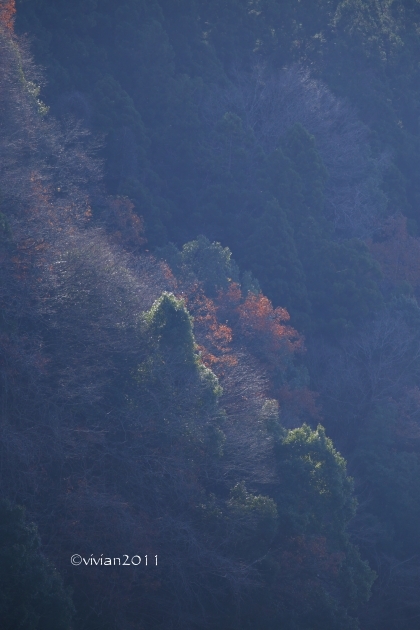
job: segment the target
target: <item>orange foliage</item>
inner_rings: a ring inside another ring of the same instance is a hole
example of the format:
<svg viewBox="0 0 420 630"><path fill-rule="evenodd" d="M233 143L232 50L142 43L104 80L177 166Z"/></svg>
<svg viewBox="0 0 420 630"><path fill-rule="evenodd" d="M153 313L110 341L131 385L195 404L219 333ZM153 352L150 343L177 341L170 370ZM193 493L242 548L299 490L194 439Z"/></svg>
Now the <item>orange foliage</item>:
<svg viewBox="0 0 420 630"><path fill-rule="evenodd" d="M231 283L226 291L220 291L216 299L212 300L205 295L198 282L187 287L185 293L178 296L184 298L190 312L194 319L194 330L203 363L221 377L225 376L225 369L238 364L238 350L243 344L252 355L260 360L268 375L272 380L269 394L279 400L282 411L282 418L286 425L295 426L297 418L321 419L316 402L316 395L304 386L294 389L284 384L280 387L278 383L279 371L284 372L293 354L304 349L303 338L288 323L290 318L287 310L279 307L274 308L270 300L261 293L257 295L251 293L244 299L240 287L237 283Z"/></svg>
<svg viewBox="0 0 420 630"><path fill-rule="evenodd" d="M303 338L292 327L288 325L289 315L285 309L279 307L273 308L270 300L261 294L257 295L249 293L245 301L236 308L239 318L237 328L247 347L253 354L261 360L271 376L277 381L279 371L283 372L287 367L293 354L304 349ZM277 396L278 392L271 392Z"/></svg>
<svg viewBox="0 0 420 630"><path fill-rule="evenodd" d="M269 299L261 294L257 295L250 293L244 300L240 287L237 283L231 283L226 291L220 291L215 301L206 296L199 284L188 287L186 300L188 308L194 318L194 326L204 364L212 368L237 364L233 342L235 340L245 344L247 348L254 356L258 356L270 370L283 369L293 353L303 350L303 338L287 323L290 318L288 312L280 307L274 308ZM301 403L309 414L316 409L314 398L308 395Z"/></svg>
<svg viewBox="0 0 420 630"><path fill-rule="evenodd" d="M199 346L203 362L208 367L214 368L215 364L234 365L238 362L231 354L232 330L229 326L219 323L218 318L217 308L214 302L204 294L202 290L198 285L194 285L190 290L189 294L186 301L190 311L194 318L194 326L197 337L202 339L205 344Z"/></svg>
<svg viewBox="0 0 420 630"><path fill-rule="evenodd" d="M257 295L249 293L244 303L238 307L241 330L245 336L261 337L264 336L270 345L271 351L277 352L286 348L288 352L292 353L303 348L303 340L293 328L285 324L290 318L287 310L279 307L274 309L270 300L261 294Z"/></svg>
<svg viewBox="0 0 420 630"><path fill-rule="evenodd" d="M16 12L15 0L0 0L0 23L9 30L13 32L14 23L14 19Z"/></svg>
<svg viewBox="0 0 420 630"><path fill-rule="evenodd" d="M286 309L278 307L274 308L270 300L261 293L257 295L250 292L244 301L238 284L232 283L227 291L220 291L217 298L218 313L221 319L228 321L234 332L235 336L242 337L247 344L253 346L252 350L258 354L262 351L271 364L275 354L281 355L294 353L303 349L303 338L287 323L290 317Z"/></svg>
<svg viewBox="0 0 420 630"><path fill-rule="evenodd" d="M405 281L410 283L415 288L420 288L420 239L409 235L407 231L407 222L406 217L400 216L390 218L385 225L382 235L384 240L377 242L368 241L368 246L373 256L377 259L381 266L384 275L392 284L398 284Z"/></svg>

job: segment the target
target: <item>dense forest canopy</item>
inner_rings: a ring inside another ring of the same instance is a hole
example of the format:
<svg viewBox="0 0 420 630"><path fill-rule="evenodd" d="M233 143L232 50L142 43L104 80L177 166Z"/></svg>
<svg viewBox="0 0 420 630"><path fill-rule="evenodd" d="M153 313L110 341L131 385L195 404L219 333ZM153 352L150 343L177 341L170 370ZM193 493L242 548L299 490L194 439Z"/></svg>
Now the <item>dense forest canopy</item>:
<svg viewBox="0 0 420 630"><path fill-rule="evenodd" d="M142 630L290 630L417 630L420 611L420 214L420 126L420 4L418 0L123 0L0 0L0 621L6 630ZM134 561L122 567L114 559L125 555Z"/></svg>

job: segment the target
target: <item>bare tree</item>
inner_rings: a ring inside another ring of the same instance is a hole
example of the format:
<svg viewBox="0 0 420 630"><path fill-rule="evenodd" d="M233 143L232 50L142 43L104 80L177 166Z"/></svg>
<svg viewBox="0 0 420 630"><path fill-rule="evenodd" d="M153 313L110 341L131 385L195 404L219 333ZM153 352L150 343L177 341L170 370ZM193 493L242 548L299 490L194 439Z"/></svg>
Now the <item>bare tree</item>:
<svg viewBox="0 0 420 630"><path fill-rule="evenodd" d="M300 123L315 137L317 148L328 170L329 178L326 188L326 209L339 235L346 237L365 237L378 227L378 221L386 199L380 188L384 169L388 164L390 156L384 153L375 158L371 153L368 128L358 119L356 111L345 101L334 96L323 83L311 77L309 70L296 65L275 73L260 65L251 74L233 69L230 83L227 88L215 88L204 104L204 118L210 126L221 119L226 112L233 112L241 118L245 129L251 130L258 144L268 153L277 149L285 133L296 123Z"/></svg>

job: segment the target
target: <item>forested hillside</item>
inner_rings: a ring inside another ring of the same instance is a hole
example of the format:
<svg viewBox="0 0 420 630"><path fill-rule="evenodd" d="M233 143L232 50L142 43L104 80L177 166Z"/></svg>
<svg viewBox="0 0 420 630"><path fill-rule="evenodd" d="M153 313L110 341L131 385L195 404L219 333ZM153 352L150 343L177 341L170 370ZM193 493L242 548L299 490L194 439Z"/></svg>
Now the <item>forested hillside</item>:
<svg viewBox="0 0 420 630"><path fill-rule="evenodd" d="M278 630L417 630L420 611L420 275L420 136L420 3L416 0L305 0L148 0L0 0L0 626L8 630Z"/></svg>

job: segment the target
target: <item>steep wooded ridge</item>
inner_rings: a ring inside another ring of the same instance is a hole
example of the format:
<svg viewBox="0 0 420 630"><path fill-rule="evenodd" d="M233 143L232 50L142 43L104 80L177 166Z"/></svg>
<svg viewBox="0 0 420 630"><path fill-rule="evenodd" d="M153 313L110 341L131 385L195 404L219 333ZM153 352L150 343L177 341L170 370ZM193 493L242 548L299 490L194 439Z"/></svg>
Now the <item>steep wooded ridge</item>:
<svg viewBox="0 0 420 630"><path fill-rule="evenodd" d="M420 287L419 191L419 2L210 1L18 0L0 0L0 621L6 630L217 630L357 630L416 630L420 613L420 309L416 300ZM142 557L140 566L70 565L73 553L85 559Z"/></svg>

